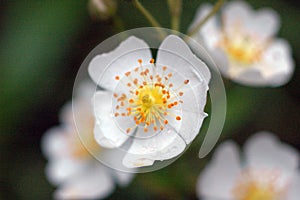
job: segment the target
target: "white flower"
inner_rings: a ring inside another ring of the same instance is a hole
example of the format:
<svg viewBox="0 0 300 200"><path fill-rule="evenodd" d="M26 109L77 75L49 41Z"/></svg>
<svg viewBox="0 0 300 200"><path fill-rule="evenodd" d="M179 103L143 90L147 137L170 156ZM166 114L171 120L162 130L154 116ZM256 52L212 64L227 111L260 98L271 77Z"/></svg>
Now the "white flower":
<svg viewBox="0 0 300 200"><path fill-rule="evenodd" d="M81 85L77 95L73 102L73 107L75 112L79 112L83 115L76 122L76 128L73 116L72 107L71 103L66 104L61 113L61 119L62 125L53 128L46 132L42 141L42 148L43 152L49 161L46 168L46 173L47 177L51 183L58 186L58 188L55 192L54 197L57 199L88 199L103 198L110 194L114 189L115 185L114 181L116 181L119 185L124 186L130 182L134 174L127 174L115 171L104 166L92 157L87 149L82 144L77 133L77 130L81 132L81 139L85 141L94 152L100 153L107 153L94 140L93 132L95 119L94 118L91 106L91 97L95 87L92 83L86 83ZM110 155L111 159L120 159L119 155Z"/></svg>
<svg viewBox="0 0 300 200"><path fill-rule="evenodd" d="M226 142L217 149L210 164L204 170L198 179L197 188L197 193L199 198L209 199L238 200L298 200L300 196L300 189L299 154L295 149L288 145L282 143L274 136L269 133L262 132L249 139L245 145L243 157L240 157L238 147L232 142Z"/></svg>
<svg viewBox="0 0 300 200"><path fill-rule="evenodd" d="M88 5L89 14L93 19L106 20L114 16L117 10L117 2L114 0L89 0Z"/></svg>
<svg viewBox="0 0 300 200"><path fill-rule="evenodd" d="M197 136L205 116L204 109L210 77L210 73L206 65L194 55L184 41L176 36L170 35L162 42L157 53L156 63L151 55L149 47L144 41L132 36L123 42L114 50L110 52L96 56L91 62L89 66L89 73L93 80L101 87L111 92L99 91L94 95L94 110L96 118L95 137L98 143L105 147L119 147L129 138L133 140L128 152L123 161L124 165L129 168L152 165L155 160L164 160L172 158L180 154L191 141Z"/></svg>
<svg viewBox="0 0 300 200"><path fill-rule="evenodd" d="M216 63L219 67L223 75L239 83L254 86L279 86L287 82L290 78L294 68L294 64L291 55L290 46L286 40L274 38L279 28L279 18L277 14L274 10L265 8L255 11L247 4L241 1L233 1L228 3L223 7L220 20L215 16L210 19L200 30L194 37L205 45L211 53ZM202 5L199 9L191 27L201 20L211 9L211 5Z"/></svg>

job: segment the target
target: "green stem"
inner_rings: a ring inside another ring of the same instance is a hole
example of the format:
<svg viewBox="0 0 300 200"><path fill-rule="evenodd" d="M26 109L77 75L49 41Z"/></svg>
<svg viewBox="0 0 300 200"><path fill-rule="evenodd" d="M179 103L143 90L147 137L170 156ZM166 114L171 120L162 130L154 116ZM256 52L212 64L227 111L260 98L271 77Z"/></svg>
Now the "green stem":
<svg viewBox="0 0 300 200"><path fill-rule="evenodd" d="M166 33L160 29L162 27L157 21L150 13L139 1L140 0L133 0L133 3L136 8L144 15L151 25L155 27L160 35L162 39L166 36Z"/></svg>
<svg viewBox="0 0 300 200"><path fill-rule="evenodd" d="M189 31L187 35L190 36L192 36L199 31L204 24L213 16L217 13L222 6L224 4L225 0L218 0L218 1L214 6L212 10L206 15L208 16L206 16Z"/></svg>
<svg viewBox="0 0 300 200"><path fill-rule="evenodd" d="M169 6L170 12L172 17L171 18L171 28L176 31L179 31L180 27L180 19L182 7L182 0L169 0L167 1Z"/></svg>
<svg viewBox="0 0 300 200"><path fill-rule="evenodd" d="M161 27L161 26L150 13L138 0L133 0L133 3L138 10L143 14L150 23L152 26L157 27Z"/></svg>
<svg viewBox="0 0 300 200"><path fill-rule="evenodd" d="M115 30L115 32L121 32L125 30L123 22L121 18L116 13L113 17L113 22Z"/></svg>

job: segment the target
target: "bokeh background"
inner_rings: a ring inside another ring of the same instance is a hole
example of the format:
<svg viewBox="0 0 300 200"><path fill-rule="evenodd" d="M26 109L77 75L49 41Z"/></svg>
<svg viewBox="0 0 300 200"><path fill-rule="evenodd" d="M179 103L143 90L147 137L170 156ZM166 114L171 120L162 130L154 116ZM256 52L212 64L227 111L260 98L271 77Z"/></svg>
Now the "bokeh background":
<svg viewBox="0 0 300 200"><path fill-rule="evenodd" d="M77 71L85 57L95 46L108 37L123 30L128 29L149 26L148 22L130 3L123 1L118 1L117 18L104 21L96 21L91 19L88 12L86 0L40 1L36 0L4 1L0 0L0 131L0 199L50 199L55 188L48 183L44 174L44 169L47 162L40 151L40 138L47 129L58 124L58 114L62 105L71 99L73 85ZM232 139L242 145L249 136L257 131L264 130L272 131L284 141L300 150L300 33L299 21L300 17L300 2L296 0L250 0L249 2L254 8L271 7L280 14L282 23L279 36L287 39L291 44L296 67L292 79L287 85L277 88L254 88L242 86L225 80L228 102L228 111L225 125L220 142L226 139ZM199 135L186 153L173 164L159 171L145 174L138 174L126 190L119 188L107 199L196 199L195 190L195 184L198 176L211 154L201 161L197 156L203 135ZM166 1L158 0L141 0L144 6L149 9L162 25L167 28L171 26ZM181 32L185 33L194 16L196 9L201 3L214 1L183 0L183 7Z"/></svg>

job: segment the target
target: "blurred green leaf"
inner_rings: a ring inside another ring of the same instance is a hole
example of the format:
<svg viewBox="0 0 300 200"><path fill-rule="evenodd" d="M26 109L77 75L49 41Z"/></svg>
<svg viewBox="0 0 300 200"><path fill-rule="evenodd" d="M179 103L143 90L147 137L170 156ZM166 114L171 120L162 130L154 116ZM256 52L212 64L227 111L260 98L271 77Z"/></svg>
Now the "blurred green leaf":
<svg viewBox="0 0 300 200"><path fill-rule="evenodd" d="M67 52L71 47L71 41L75 40L86 19L86 1L73 0L57 1L46 0L48 1L17 1L7 5L4 28L1 33L0 40L1 47L0 54L1 76L0 74L1 94L0 101L1 111L0 116L1 126L0 128L1 134L10 134L9 128L16 126L21 118L26 119L26 115L36 103L49 96L43 94L50 93L55 78L60 71L59 67L64 61Z"/></svg>

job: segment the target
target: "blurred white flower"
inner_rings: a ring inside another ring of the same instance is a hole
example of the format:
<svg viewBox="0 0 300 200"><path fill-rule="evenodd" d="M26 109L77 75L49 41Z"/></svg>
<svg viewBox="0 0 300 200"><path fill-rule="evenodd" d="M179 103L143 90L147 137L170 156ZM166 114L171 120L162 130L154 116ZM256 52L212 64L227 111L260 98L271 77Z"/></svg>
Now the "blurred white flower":
<svg viewBox="0 0 300 200"><path fill-rule="evenodd" d="M96 118L95 137L98 143L105 147L119 147L129 138L133 138L132 144L122 163L127 167L131 168L152 165L155 160L164 160L172 158L180 154L185 148L197 135L201 127L203 120L206 116L204 109L210 77L210 73L206 65L193 54L185 42L177 36L170 35L163 41L158 50L156 63L152 57L150 48L144 41L132 36L125 40L114 50L110 52L96 56L91 62L89 66L89 73L93 80L101 87L111 92L99 91L94 95L94 110Z"/></svg>
<svg viewBox="0 0 300 200"><path fill-rule="evenodd" d="M240 157L238 147L232 142L226 142L217 149L210 164L204 170L198 179L197 188L196 188L198 197L202 199L245 200L298 200L300 196L300 189L299 154L295 149L288 145L281 142L274 136L269 133L261 132L249 139L245 145L243 158Z"/></svg>
<svg viewBox="0 0 300 200"><path fill-rule="evenodd" d="M58 186L58 188L53 195L57 199L88 199L103 198L113 192L115 185L115 181L122 186L126 186L131 180L134 174L128 174L115 171L106 167L92 157L87 149L83 145L81 140L85 141L85 144L89 144L89 150L100 154L102 153L106 153L95 141L93 133L95 120L93 114L91 106L91 97L95 89L95 85L85 82L87 83L82 84L77 95L73 101L73 108L75 112L79 112L82 114L75 125L73 117L72 107L71 102L65 105L61 114L61 125L53 128L46 132L42 140L42 151L49 161L46 168L46 174L49 181L53 184ZM111 159L120 159L118 155L110 155ZM77 130L81 132L80 137L77 133Z"/></svg>
<svg viewBox="0 0 300 200"><path fill-rule="evenodd" d="M110 18L116 14L117 8L117 2L114 0L89 0L88 4L88 8L90 16L94 19L97 20L106 20Z"/></svg>
<svg viewBox="0 0 300 200"><path fill-rule="evenodd" d="M210 52L216 63L219 67L223 75L239 83L252 86L280 86L287 82L290 78L294 69L294 63L291 54L291 50L287 41L275 38L275 35L278 31L280 24L278 15L274 10L267 8L255 11L246 3L242 1L232 1L224 5L221 14L220 19L216 16L212 17L200 30L194 37L197 40L204 44ZM197 12L196 16L191 26L192 27L206 16L213 7L207 4L200 7Z"/></svg>

